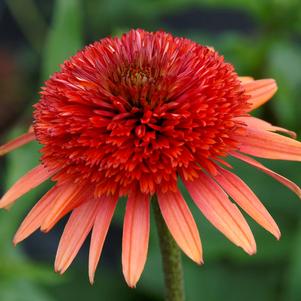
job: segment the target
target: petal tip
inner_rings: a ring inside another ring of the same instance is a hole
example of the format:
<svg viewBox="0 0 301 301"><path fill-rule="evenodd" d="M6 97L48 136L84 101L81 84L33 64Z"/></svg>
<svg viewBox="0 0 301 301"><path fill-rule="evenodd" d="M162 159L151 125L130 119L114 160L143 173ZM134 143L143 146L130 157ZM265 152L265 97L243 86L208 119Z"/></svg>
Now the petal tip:
<svg viewBox="0 0 301 301"><path fill-rule="evenodd" d="M281 232L277 224L275 222L272 226L271 224L271 228L269 232L275 237L277 241L280 240L281 236Z"/></svg>
<svg viewBox="0 0 301 301"><path fill-rule="evenodd" d="M54 266L54 271L60 275L62 275L64 273L63 269L62 264L57 262L56 260Z"/></svg>
<svg viewBox="0 0 301 301"><path fill-rule="evenodd" d="M204 264L204 261L202 257L200 260L196 261L196 263L200 266Z"/></svg>
<svg viewBox="0 0 301 301"><path fill-rule="evenodd" d="M11 208L11 205L8 204L7 198L7 194L4 194L2 198L0 200L0 209L3 209L7 211Z"/></svg>
<svg viewBox="0 0 301 301"><path fill-rule="evenodd" d="M195 254L191 254L189 257L198 265L202 265L204 263L203 258L201 252L199 252Z"/></svg>
<svg viewBox="0 0 301 301"><path fill-rule="evenodd" d="M65 269L61 266L55 266L54 269L54 271L60 275L63 275L65 271Z"/></svg>
<svg viewBox="0 0 301 301"><path fill-rule="evenodd" d="M94 275L89 275L89 281L91 286L93 286L95 282Z"/></svg>
<svg viewBox="0 0 301 301"><path fill-rule="evenodd" d="M20 238L15 236L16 237L14 237L12 242L13 242L14 247L16 247L18 243L19 244L21 241L21 239Z"/></svg>
<svg viewBox="0 0 301 301"><path fill-rule="evenodd" d="M45 224L43 227L43 223L40 228L40 231L44 233L48 233L51 229L50 227L45 227Z"/></svg>
<svg viewBox="0 0 301 301"><path fill-rule="evenodd" d="M256 243L254 239L252 239L248 244L240 245L240 246L247 254L251 256L256 254L257 252L257 247Z"/></svg>
<svg viewBox="0 0 301 301"><path fill-rule="evenodd" d="M245 249L246 253L250 255L251 256L255 255L257 253L257 249L255 245L255 248L254 246L249 249Z"/></svg>
<svg viewBox="0 0 301 301"><path fill-rule="evenodd" d="M4 202L2 205L0 200L0 209L5 209L3 210L9 211L11 207L11 205L6 205ZM301 199L301 196L300 197Z"/></svg>
<svg viewBox="0 0 301 301"><path fill-rule="evenodd" d="M125 278L125 280L126 282L129 287L135 289L133 288L137 288L136 287L138 280L130 279Z"/></svg>

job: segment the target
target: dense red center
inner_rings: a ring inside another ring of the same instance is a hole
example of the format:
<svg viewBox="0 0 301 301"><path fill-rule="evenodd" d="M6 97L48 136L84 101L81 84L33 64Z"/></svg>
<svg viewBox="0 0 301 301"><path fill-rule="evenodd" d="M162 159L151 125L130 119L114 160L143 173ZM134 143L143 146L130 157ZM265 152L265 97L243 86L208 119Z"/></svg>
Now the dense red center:
<svg viewBox="0 0 301 301"><path fill-rule="evenodd" d="M92 182L97 194L110 193L126 194L131 189L138 186L143 193L155 193L159 188L164 191L176 189L178 174L190 180L196 176L199 168L210 169L210 162L224 156L237 147L237 142L232 137L244 127L233 119L246 113L248 99L232 66L214 51L183 38L177 38L163 32L150 33L140 30L133 30L119 38L106 38L89 46L64 63L60 72L53 75L47 82L41 93L41 99L35 107L35 130L38 141L42 144L43 162L51 168L59 168L58 181L72 180L85 185Z"/></svg>

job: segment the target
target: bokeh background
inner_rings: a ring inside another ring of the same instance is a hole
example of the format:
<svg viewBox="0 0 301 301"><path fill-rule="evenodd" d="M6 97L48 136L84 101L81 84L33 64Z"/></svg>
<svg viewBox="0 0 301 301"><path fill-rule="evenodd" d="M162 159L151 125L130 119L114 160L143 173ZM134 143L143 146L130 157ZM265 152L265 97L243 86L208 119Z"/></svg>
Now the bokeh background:
<svg viewBox="0 0 301 301"><path fill-rule="evenodd" d="M279 83L279 91L272 101L255 113L269 121L301 133L301 0L155 0L151 1L143 0L39 0L1 0L0 5L0 143L25 131L31 123L32 104L39 100L38 93L43 82L53 72L59 69L59 64L85 45L108 35L119 35L131 28L142 28L148 30L162 29L177 35L187 37L206 45L211 45L233 63L240 75L252 75L256 78L273 77ZM249 219L258 245L257 255L250 257L231 244L206 221L190 202L191 208L198 223L204 246L205 266L199 267L183 256L187 301L253 300L278 301L301 301L301 202L289 191L264 174L233 161L240 174L257 193L277 221L282 231L282 239L277 241ZM16 248L11 243L14 232L29 209L49 187L49 182L23 197L9 212L0 211L0 301L114 300L127 301L144 300L163 300L163 279L155 225L152 224L149 255L144 273L136 289L128 289L121 274L121 240L124 203L120 202L108 235L94 286L89 286L87 274L88 243L83 247L75 262L64 276L55 275L52 267L59 238L64 226L65 220L47 235L37 233ZM0 159L0 186L1 194L17 179L38 162L39 145L32 143ZM300 163L268 162L268 166L301 184Z"/></svg>

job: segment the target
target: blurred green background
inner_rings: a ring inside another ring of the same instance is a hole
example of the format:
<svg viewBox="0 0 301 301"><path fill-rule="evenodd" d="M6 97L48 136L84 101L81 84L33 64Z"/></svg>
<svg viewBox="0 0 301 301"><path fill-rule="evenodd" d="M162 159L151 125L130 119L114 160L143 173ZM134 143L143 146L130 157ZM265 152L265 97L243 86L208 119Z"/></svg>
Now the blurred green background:
<svg viewBox="0 0 301 301"><path fill-rule="evenodd" d="M133 27L151 30L163 29L177 35L188 37L202 44L212 46L234 64L240 75L252 75L256 78L272 77L278 81L279 91L270 103L256 113L269 121L301 133L301 44L301 0L295 0L202 0L88 0L58 0L54 1L14 0L0 2L0 37L0 143L25 131L31 123L32 104L39 100L38 92L43 81L59 68L59 64L85 45L108 35L118 35ZM205 264L201 268L183 256L185 274L187 301L251 300L292 301L301 300L301 203L291 192L260 172L233 161L239 173L256 192L276 219L282 231L282 239L277 241L249 219L258 245L258 253L250 257L234 246L212 227L190 203L193 212L199 226L204 248ZM107 239L94 286L89 286L87 274L87 244L81 251L75 262L64 276L55 275L52 267L57 244L65 222L64 220L48 235L37 233L15 249L11 242L15 231L29 209L48 188L48 183L25 196L8 212L0 212L0 301L109 300L131 301L163 300L163 278L155 226L152 224L149 254L145 270L136 289L128 289L121 274L121 240L124 203L120 203ZM1 194L17 179L38 162L38 144L32 143L0 160L0 186ZM283 162L267 162L268 166L301 184L300 164Z"/></svg>

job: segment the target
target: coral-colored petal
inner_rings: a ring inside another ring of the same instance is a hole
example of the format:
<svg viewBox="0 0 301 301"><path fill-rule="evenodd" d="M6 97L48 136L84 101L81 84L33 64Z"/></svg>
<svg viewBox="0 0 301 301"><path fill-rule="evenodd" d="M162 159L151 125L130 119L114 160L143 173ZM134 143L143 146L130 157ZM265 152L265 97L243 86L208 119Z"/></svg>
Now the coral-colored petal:
<svg viewBox="0 0 301 301"><path fill-rule="evenodd" d="M30 132L23 134L16 138L1 146L0 147L0 156L2 156L24 145L34 140L35 140L35 136L34 132Z"/></svg>
<svg viewBox="0 0 301 301"><path fill-rule="evenodd" d="M58 192L58 188L59 187L55 186L49 190L37 203L31 210L25 218L16 233L13 240L14 244L17 244L26 238L39 228L47 216L50 209L52 205L53 199L57 196Z"/></svg>
<svg viewBox="0 0 301 301"><path fill-rule="evenodd" d="M99 261L103 246L112 218L118 199L117 197L101 197L99 200L99 205L97 209L97 213L94 224L91 239L89 257L89 277L90 283L94 283L94 275Z"/></svg>
<svg viewBox="0 0 301 301"><path fill-rule="evenodd" d="M281 175L273 171L266 167L265 166L254 159L244 155L237 153L230 154L234 157L243 161L250 165L251 165L259 169L275 179L287 187L296 194L300 199L301 197L301 191L300 187L293 182Z"/></svg>
<svg viewBox="0 0 301 301"><path fill-rule="evenodd" d="M264 131L256 129L247 127L247 132L243 135L238 137L240 144L239 148L241 152L252 155L257 157L282 160L301 161L301 142L295 140L288 137L277 134L272 132Z"/></svg>
<svg viewBox="0 0 301 301"><path fill-rule="evenodd" d="M245 89L246 94L250 95L249 103L251 104L249 111L251 111L259 107L272 98L272 97L276 92L278 88L276 83L275 80L271 79L260 79L262 80L248 81L242 82L242 84Z"/></svg>
<svg viewBox="0 0 301 301"><path fill-rule="evenodd" d="M297 138L297 134L294 132L281 127L275 126L263 120L253 117L249 116L247 117L241 117L235 118L235 120L239 120L245 123L249 128L257 130L270 131L274 132L278 132L286 134L290 136L292 137L290 138L296 139Z"/></svg>
<svg viewBox="0 0 301 301"><path fill-rule="evenodd" d="M243 83L254 81L254 78L253 77L245 76L241 76L240 75L239 80Z"/></svg>
<svg viewBox="0 0 301 301"><path fill-rule="evenodd" d="M164 193L160 192L158 194L158 201L161 212L163 217L170 232L177 243L186 255L199 264L203 263L202 252L202 247L198 230L196 224L192 215L187 205L180 192L181 191L175 192L168 192Z"/></svg>
<svg viewBox="0 0 301 301"><path fill-rule="evenodd" d="M219 173L215 178L215 179L229 196L231 196L236 203L246 212L259 224L264 228L271 233L278 239L280 238L280 231L276 223L267 210L260 201L250 188L237 176L229 171L219 167L218 169Z"/></svg>
<svg viewBox="0 0 301 301"><path fill-rule="evenodd" d="M33 133L34 131L34 129L33 124L29 126L31 127L28 128L28 133Z"/></svg>
<svg viewBox="0 0 301 301"><path fill-rule="evenodd" d="M81 186L77 184L71 183L66 183L61 187L59 192L53 201L52 207L50 208L47 216L43 222L41 226L41 231L46 232L50 231L53 227L61 218L80 204L88 200L89 196L91 198L92 195L90 191L88 192Z"/></svg>
<svg viewBox="0 0 301 301"><path fill-rule="evenodd" d="M150 224L150 205L149 196L136 191L129 194L127 202L123 228L122 251L122 263L123 273L127 284L131 287L135 287L141 275L146 261L148 248Z"/></svg>
<svg viewBox="0 0 301 301"><path fill-rule="evenodd" d="M18 180L5 194L1 199L0 202L0 208L4 208L8 207L14 203L20 197L47 180L48 179L53 175L55 174L55 171L50 171L42 165L41 164L34 168Z"/></svg>
<svg viewBox="0 0 301 301"><path fill-rule="evenodd" d="M65 272L72 262L93 226L96 214L97 213L98 199L91 199L91 200L74 209L66 225L58 247L57 253L55 261L55 270L61 274Z"/></svg>
<svg viewBox="0 0 301 301"><path fill-rule="evenodd" d="M195 203L208 220L219 230L235 244L241 247L250 255L256 253L256 244L252 233L245 219L235 204L230 201L225 193L217 183L211 178L202 172L197 180L191 182L185 181L185 185Z"/></svg>

